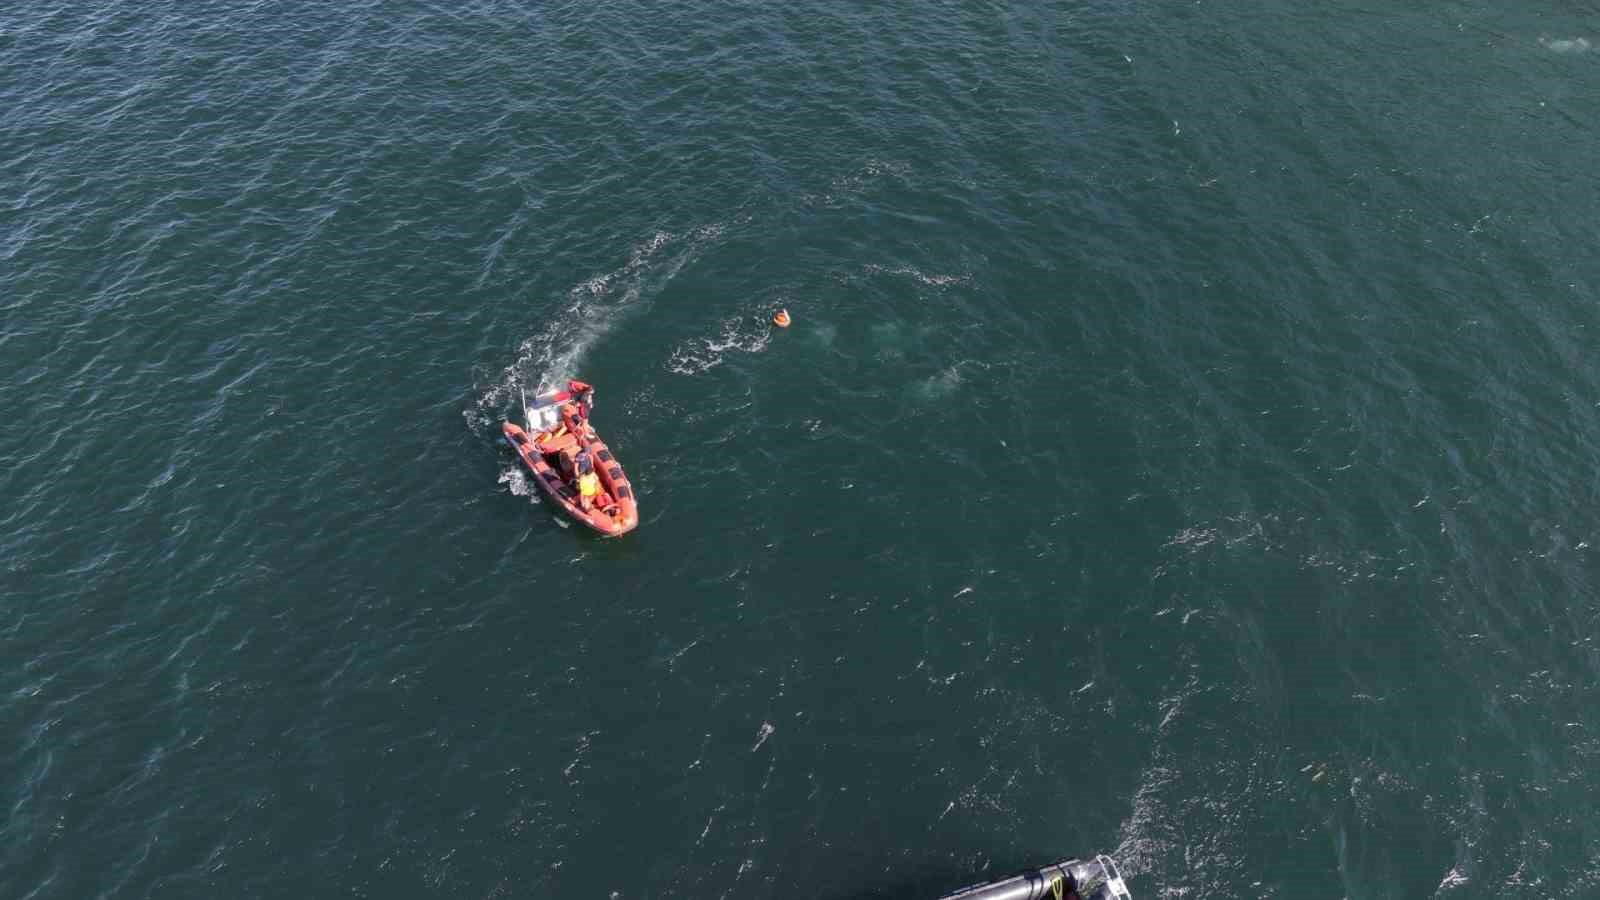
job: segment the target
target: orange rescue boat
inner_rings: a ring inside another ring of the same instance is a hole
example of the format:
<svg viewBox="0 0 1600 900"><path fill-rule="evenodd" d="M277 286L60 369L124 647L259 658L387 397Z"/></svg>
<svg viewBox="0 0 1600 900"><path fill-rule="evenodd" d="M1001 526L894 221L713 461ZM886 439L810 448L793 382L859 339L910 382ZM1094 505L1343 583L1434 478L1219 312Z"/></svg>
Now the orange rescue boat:
<svg viewBox="0 0 1600 900"><path fill-rule="evenodd" d="M503 435L541 490L572 519L604 536L618 536L634 529L638 523L636 498L621 466L587 420L593 393L591 386L579 381L570 381L566 390L541 396L531 409L524 399L525 428L509 421L502 424ZM558 408L555 420L544 426L535 415L554 407Z"/></svg>

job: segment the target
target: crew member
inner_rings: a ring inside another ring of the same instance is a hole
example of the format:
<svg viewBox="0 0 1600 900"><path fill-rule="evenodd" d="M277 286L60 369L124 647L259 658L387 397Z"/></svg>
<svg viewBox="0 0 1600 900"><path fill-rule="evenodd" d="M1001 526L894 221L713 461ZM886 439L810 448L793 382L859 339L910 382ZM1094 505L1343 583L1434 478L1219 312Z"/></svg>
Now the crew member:
<svg viewBox="0 0 1600 900"><path fill-rule="evenodd" d="M558 416L561 428L577 437L583 434L580 408L571 402L561 404L558 411Z"/></svg>
<svg viewBox="0 0 1600 900"><path fill-rule="evenodd" d="M586 511L590 509L599 493L600 487L598 476L594 472L593 460L588 448L581 448L574 458L574 468L577 478L580 508Z"/></svg>
<svg viewBox="0 0 1600 900"><path fill-rule="evenodd" d="M576 412L576 421L586 427L593 405L594 391L592 386L584 382L576 380L569 380L568 391L575 402Z"/></svg>

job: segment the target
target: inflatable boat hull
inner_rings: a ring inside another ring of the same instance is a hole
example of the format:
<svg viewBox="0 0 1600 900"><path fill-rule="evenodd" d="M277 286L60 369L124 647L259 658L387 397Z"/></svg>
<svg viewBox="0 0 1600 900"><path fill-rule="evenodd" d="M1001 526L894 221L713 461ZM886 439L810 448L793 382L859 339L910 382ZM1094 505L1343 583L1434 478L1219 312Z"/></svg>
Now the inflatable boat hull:
<svg viewBox="0 0 1600 900"><path fill-rule="evenodd" d="M638 524L636 498L623 470L608 448L590 428L583 436L571 438L580 447L588 449L593 459L601 490L589 510L582 509L577 489L552 466L553 455L544 453L536 438L514 423L504 422L503 428L504 437L541 491L573 520L604 536L617 536L633 530Z"/></svg>

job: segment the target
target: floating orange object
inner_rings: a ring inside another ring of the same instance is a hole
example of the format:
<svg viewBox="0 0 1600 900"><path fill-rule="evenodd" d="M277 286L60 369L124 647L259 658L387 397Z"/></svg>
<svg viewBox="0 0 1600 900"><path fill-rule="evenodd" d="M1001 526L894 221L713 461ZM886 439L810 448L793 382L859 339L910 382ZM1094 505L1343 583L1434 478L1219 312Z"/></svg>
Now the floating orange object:
<svg viewBox="0 0 1600 900"><path fill-rule="evenodd" d="M779 309L773 317L773 324L781 328L787 328L791 323L791 318L786 309Z"/></svg>

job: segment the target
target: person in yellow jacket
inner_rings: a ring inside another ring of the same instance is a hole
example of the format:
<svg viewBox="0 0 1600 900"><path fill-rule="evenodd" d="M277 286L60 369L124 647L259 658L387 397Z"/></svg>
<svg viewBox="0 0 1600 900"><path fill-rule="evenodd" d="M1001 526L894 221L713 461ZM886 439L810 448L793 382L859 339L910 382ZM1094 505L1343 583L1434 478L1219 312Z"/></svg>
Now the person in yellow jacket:
<svg viewBox="0 0 1600 900"><path fill-rule="evenodd" d="M592 456L587 448L582 448L576 455L574 461L574 471L577 477L577 482L580 508L587 511L591 508L600 490L599 478L594 471Z"/></svg>

